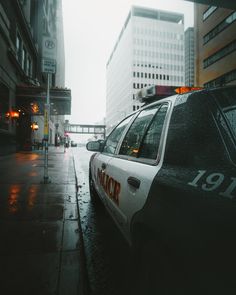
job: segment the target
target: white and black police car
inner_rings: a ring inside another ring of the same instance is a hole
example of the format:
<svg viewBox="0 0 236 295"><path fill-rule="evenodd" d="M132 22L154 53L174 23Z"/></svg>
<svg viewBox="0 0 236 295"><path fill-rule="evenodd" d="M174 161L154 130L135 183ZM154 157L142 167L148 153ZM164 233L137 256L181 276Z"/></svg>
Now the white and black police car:
<svg viewBox="0 0 236 295"><path fill-rule="evenodd" d="M96 141L87 143L87 150L96 152L91 156L89 176L91 196L95 198L100 198L118 227L131 246L147 256L152 253L150 257L145 259L149 265L149 274L153 273L152 261L155 254L161 249L170 253L174 253L179 265L186 265L189 260L196 271L202 274L209 266L213 268L208 274L208 281L214 281L220 266L225 267L224 271L229 270L229 262L235 266L234 274L236 274L236 203L236 86L228 86L209 89L197 89L163 98L153 102L153 97L158 97L158 85L142 92L144 99L152 101L128 116L114 128L105 141ZM223 286L217 285L218 290Z"/></svg>

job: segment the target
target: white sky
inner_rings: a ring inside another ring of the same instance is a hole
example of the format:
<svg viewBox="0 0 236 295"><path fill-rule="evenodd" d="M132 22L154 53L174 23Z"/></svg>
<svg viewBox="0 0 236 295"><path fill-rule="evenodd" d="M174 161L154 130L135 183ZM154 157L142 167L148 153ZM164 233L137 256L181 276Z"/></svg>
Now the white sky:
<svg viewBox="0 0 236 295"><path fill-rule="evenodd" d="M71 116L66 117L71 123L84 124L93 124L102 120L105 116L106 84L106 64L115 44L129 12L131 5L136 5L170 11L185 13L185 28L193 25L193 3L182 0L62 0L63 4L64 31L65 47L66 71L66 87L70 88L72 92L72 101Z"/></svg>

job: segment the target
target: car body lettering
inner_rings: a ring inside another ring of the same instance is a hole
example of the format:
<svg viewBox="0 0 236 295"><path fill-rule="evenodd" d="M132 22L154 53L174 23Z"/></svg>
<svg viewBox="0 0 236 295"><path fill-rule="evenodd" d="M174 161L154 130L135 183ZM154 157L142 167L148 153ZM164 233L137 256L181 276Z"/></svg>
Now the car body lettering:
<svg viewBox="0 0 236 295"><path fill-rule="evenodd" d="M116 181L115 183L114 190L114 194L115 202L118 206L119 204L119 196L121 187L120 183Z"/></svg>
<svg viewBox="0 0 236 295"><path fill-rule="evenodd" d="M103 188L107 195L115 204L119 206L119 196L121 188L121 186L119 182L118 182L103 171L98 168L97 171L97 180L99 183Z"/></svg>
<svg viewBox="0 0 236 295"><path fill-rule="evenodd" d="M228 185L227 187L224 191L220 192L219 195L232 199L236 197L236 177L231 177L229 182L227 178L226 178L224 174L216 172L217 173L212 173L207 176L206 175L207 171L205 170L199 170L198 173L194 179L190 182L187 184L196 187L200 187L202 190L207 191L213 191L220 187L226 180ZM206 182L200 184L200 180Z"/></svg>
<svg viewBox="0 0 236 295"><path fill-rule="evenodd" d="M110 197L114 196L113 195L115 182L113 179L113 178L110 177L108 180L107 187L107 192Z"/></svg>

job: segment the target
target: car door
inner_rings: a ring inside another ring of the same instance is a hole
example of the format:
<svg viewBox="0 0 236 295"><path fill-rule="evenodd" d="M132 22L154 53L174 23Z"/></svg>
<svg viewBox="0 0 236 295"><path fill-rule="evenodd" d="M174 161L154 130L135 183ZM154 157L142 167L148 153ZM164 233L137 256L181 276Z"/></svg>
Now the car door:
<svg viewBox="0 0 236 295"><path fill-rule="evenodd" d="M107 197L107 207L115 221L128 241L130 242L130 235L129 230L130 226L130 222L134 214L142 208L147 198L150 187L155 176L161 167L166 134L168 124L171 110L169 101L165 103L157 105L153 107L142 110L132 123L129 129L125 135L120 145L117 156L111 159L106 167L106 174L117 183L119 183L119 188L114 199ZM108 195L109 193L109 184L108 186Z"/></svg>
<svg viewBox="0 0 236 295"><path fill-rule="evenodd" d="M117 146L124 132L127 127L133 116L133 114L122 121L110 134L107 138L105 142L103 150L101 153L97 153L93 159L91 167L92 176L93 178L95 187L106 207L107 204L106 187L106 183L108 180L109 175L106 173L109 163L114 156L117 148ZM113 190L117 190L118 188L116 183L116 189L114 186Z"/></svg>

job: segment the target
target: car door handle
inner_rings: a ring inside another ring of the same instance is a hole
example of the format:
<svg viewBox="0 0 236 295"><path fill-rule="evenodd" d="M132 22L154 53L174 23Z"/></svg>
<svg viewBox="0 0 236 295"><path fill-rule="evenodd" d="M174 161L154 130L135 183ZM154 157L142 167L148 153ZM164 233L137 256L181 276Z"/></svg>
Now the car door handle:
<svg viewBox="0 0 236 295"><path fill-rule="evenodd" d="M105 170L106 168L106 164L104 163L103 162L101 166L102 170Z"/></svg>
<svg viewBox="0 0 236 295"><path fill-rule="evenodd" d="M140 182L141 184L140 180L134 177L130 176L130 178L129 176L127 180L128 184L129 184L134 187L138 189L140 186Z"/></svg>

